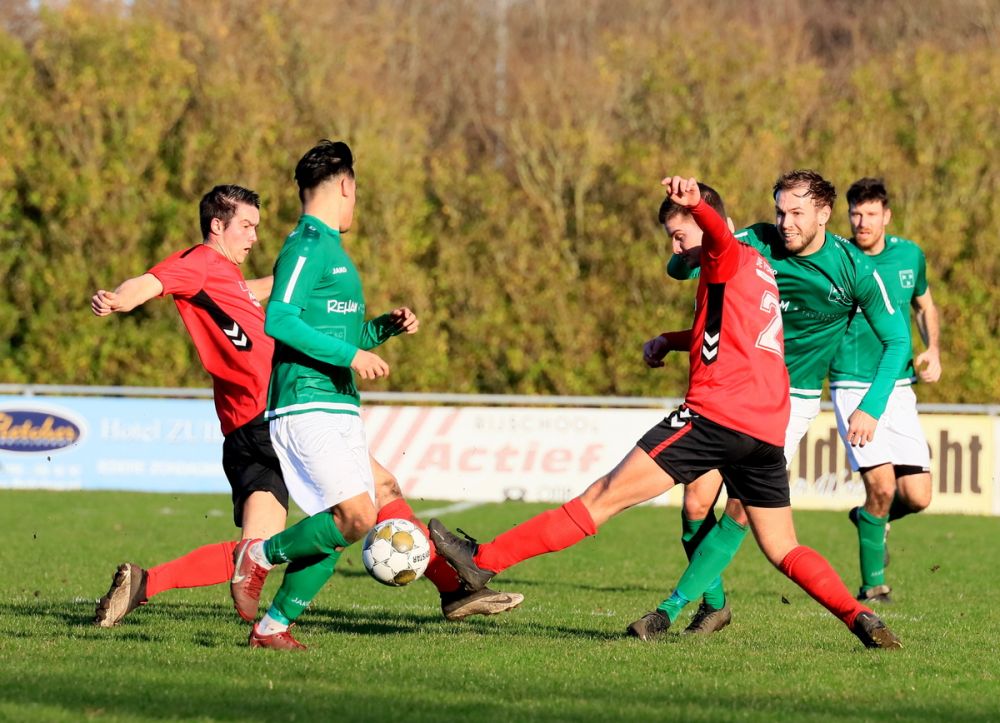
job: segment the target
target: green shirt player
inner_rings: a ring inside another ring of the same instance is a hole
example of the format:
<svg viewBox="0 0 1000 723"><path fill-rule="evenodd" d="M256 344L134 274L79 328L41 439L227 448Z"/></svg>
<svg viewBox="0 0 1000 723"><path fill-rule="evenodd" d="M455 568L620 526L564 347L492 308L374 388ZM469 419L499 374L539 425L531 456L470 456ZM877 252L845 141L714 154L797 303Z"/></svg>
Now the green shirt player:
<svg viewBox="0 0 1000 723"><path fill-rule="evenodd" d="M889 301L884 284L867 258L843 239L826 230L836 195L833 185L811 170L794 170L779 177L773 188L776 224L759 223L736 234L737 238L756 247L774 268L779 288L786 364L790 375L791 413L784 444L786 462L790 460L813 419L819 412L821 391L832 358L858 308L883 342L876 374L862 402L847 421L846 437L850 444L864 446L870 442L897 376L909 353L906 322ZM729 500L723 518L704 537L673 594L658 607L674 621L688 601L697 599L715 582L746 536L746 518L739 501ZM730 621L728 608L706 609L699 609L700 632L714 632ZM658 361L676 347L672 333L647 341L645 352L647 363ZM668 266L668 273L675 278L689 278L697 273L687 261L697 255L675 253ZM711 496L696 488L700 485L719 485L718 479L707 476L688 487L702 499ZM762 333L782 333L780 327Z"/></svg>
<svg viewBox="0 0 1000 723"><path fill-rule="evenodd" d="M918 419L913 385L918 373L911 359L899 371L884 414L880 418L874 440L864 447L847 446L847 455L853 471L860 471L866 490L865 506L852 508L850 518L858 529L862 585L858 597L859 601L890 602L890 588L885 583L885 567L888 561L885 543L890 521L926 508L931 499L930 452ZM852 184L847 193L853 244L873 262L899 315L908 319L910 306L915 309L918 328L927 348L915 361L922 381L935 382L940 376L938 315L927 284L925 255L914 242L884 232L891 219L888 193L881 179L863 178ZM831 393L841 435L846 432L845 421L866 395L877 372L875 364L880 349L879 340L865 317L856 315L830 366Z"/></svg>
<svg viewBox="0 0 1000 723"><path fill-rule="evenodd" d="M384 518L405 518L426 530L405 501L394 479L369 454L360 413L360 399L353 375L373 380L389 375L389 364L370 350L396 334L417 332L419 321L410 309L402 307L367 322L361 278L343 246L342 235L352 226L356 195L352 153L346 143L322 141L304 155L295 168L304 213L285 243L275 263L272 296L266 314L265 331L276 340L267 407L271 436L290 497L310 517L267 540L246 540L236 548L231 591L237 608L246 620L254 618L260 593L260 581L273 564L290 563L270 608L249 634L250 646L290 650L305 648L288 633L288 627L308 606L333 573L341 552ZM443 614L450 619L501 612L517 606L524 596L464 588L446 561L432 554L425 574L441 592Z"/></svg>

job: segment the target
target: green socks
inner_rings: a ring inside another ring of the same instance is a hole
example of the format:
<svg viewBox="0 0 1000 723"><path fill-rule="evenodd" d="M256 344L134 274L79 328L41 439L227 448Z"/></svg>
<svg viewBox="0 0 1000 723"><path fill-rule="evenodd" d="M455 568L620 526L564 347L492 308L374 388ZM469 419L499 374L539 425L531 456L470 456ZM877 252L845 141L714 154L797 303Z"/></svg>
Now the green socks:
<svg viewBox="0 0 1000 723"><path fill-rule="evenodd" d="M681 541L688 559L690 561L702 540L717 525L717 519L714 510L710 509L707 516L701 520L693 520L688 518L682 513L682 534ZM714 609L721 609L725 604L725 596L721 577L717 577L709 586L704 593L704 601Z"/></svg>
<svg viewBox="0 0 1000 723"><path fill-rule="evenodd" d="M331 512L325 511L309 517L264 542L265 557L273 564L290 562L268 613L274 620L287 624L296 619L310 604L325 584L332 576L343 549L349 545L336 525Z"/></svg>
<svg viewBox="0 0 1000 723"><path fill-rule="evenodd" d="M335 524L332 513L324 511L303 520L264 542L264 553L270 563L279 564L299 559L332 554L337 547L344 548L349 545Z"/></svg>
<svg viewBox="0 0 1000 723"><path fill-rule="evenodd" d="M878 518L872 515L862 507L858 511L857 527L859 542L861 576L862 580L862 591L884 584L885 580L884 557L884 543L885 527L889 517Z"/></svg>
<svg viewBox="0 0 1000 723"><path fill-rule="evenodd" d="M727 515L723 515L722 520L708 532L694 554L688 566L670 597L658 606L658 610L667 614L671 622L675 621L683 608L689 601L697 599L705 593L732 559L747 533L747 527L739 524Z"/></svg>
<svg viewBox="0 0 1000 723"><path fill-rule="evenodd" d="M289 565L285 572L285 576L268 612L273 618L287 624L293 621L306 609L333 574L341 553L335 552L331 554L296 560Z"/></svg>

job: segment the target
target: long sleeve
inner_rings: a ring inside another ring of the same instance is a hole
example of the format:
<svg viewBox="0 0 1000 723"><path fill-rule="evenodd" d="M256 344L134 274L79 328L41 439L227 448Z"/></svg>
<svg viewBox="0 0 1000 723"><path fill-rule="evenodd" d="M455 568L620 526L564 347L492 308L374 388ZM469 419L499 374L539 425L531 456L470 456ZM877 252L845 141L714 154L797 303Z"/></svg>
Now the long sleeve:
<svg viewBox="0 0 1000 723"><path fill-rule="evenodd" d="M708 283L722 283L732 278L739 268L738 242L726 223L716 211L702 199L697 205L690 209L692 216L704 233L701 255L701 265L702 273Z"/></svg>
<svg viewBox="0 0 1000 723"><path fill-rule="evenodd" d="M357 352L358 348L342 340L325 334L313 328L301 318L302 309L294 305L272 300L268 306L265 323L265 332L278 341L310 357L329 364L342 367L349 367Z"/></svg>

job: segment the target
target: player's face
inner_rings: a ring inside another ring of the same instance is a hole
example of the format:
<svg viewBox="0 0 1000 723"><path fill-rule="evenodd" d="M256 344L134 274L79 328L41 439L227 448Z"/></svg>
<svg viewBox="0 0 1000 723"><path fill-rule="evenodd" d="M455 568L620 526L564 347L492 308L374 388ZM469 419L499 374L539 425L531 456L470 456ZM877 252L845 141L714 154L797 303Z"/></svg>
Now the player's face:
<svg viewBox="0 0 1000 723"><path fill-rule="evenodd" d="M673 253L682 257L689 268L697 268L700 264L700 260L703 231L689 214L679 213L667 219L664 225L668 236L671 240Z"/></svg>
<svg viewBox="0 0 1000 723"><path fill-rule="evenodd" d="M259 210L251 204L237 204L236 212L222 233L220 243L229 256L235 263L240 264L244 262L253 246L258 241L256 230L260 220Z"/></svg>
<svg viewBox="0 0 1000 723"><path fill-rule="evenodd" d="M795 255L807 255L816 251L824 244L825 226L829 219L831 210L829 206L817 207L805 186L793 188L780 190L775 198L776 226L784 242L786 250Z"/></svg>
<svg viewBox="0 0 1000 723"><path fill-rule="evenodd" d="M885 229L891 218L891 210L884 207L882 202L878 200L873 200L849 206L849 216L853 237L861 251L879 251L884 243Z"/></svg>
<svg viewBox="0 0 1000 723"><path fill-rule="evenodd" d="M339 229L341 233L347 232L352 227L354 213L356 202L356 183L354 179L346 176L341 180L341 192L343 196L340 209Z"/></svg>

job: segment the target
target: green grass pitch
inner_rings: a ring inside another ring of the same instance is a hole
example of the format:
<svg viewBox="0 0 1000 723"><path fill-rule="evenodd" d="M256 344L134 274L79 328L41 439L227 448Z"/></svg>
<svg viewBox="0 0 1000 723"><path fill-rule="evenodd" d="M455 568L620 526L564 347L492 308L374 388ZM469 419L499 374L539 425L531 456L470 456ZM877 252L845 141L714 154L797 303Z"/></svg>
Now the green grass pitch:
<svg viewBox="0 0 1000 723"><path fill-rule="evenodd" d="M379 586L364 573L357 545L343 557L337 573L295 630L309 650L300 655L248 649L248 630L232 609L226 586L165 592L110 631L90 625L95 600L105 592L116 565L125 559L148 566L233 534L228 497L211 495L156 495L98 492L0 491L0 721L226 720L231 721L602 721L851 720L983 721L1000 719L1000 630L997 609L1000 519L919 514L893 525L888 578L898 602L880 612L905 643L899 652L866 651L844 627L768 564L749 539L724 578L734 611L734 624L711 638L693 639L670 633L662 642L644 643L624 637L624 626L659 602L684 567L677 508L645 507L627 511L574 549L528 561L496 579L493 587L525 593L524 606L504 616L444 622L434 588L423 580L401 590ZM858 585L856 536L844 513L798 512L799 539L824 553L853 589ZM508 502L443 515L444 521L487 539L547 506ZM263 593L266 602L277 587L280 575L272 575ZM432 501L415 500L417 512L441 506Z"/></svg>

